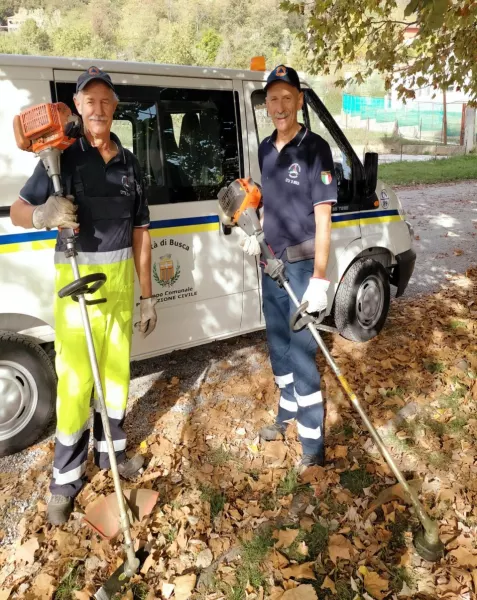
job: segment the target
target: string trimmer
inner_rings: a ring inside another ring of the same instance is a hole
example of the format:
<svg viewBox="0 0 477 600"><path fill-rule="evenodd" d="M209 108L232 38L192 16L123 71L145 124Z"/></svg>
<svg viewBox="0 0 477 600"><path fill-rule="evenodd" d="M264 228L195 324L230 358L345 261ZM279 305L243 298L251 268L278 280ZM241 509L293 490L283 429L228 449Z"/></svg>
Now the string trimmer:
<svg viewBox="0 0 477 600"><path fill-rule="evenodd" d="M328 364L337 377L348 398L360 416L379 450L409 499L422 526L413 538L416 550L425 560L436 561L443 555L444 547L439 537L438 524L430 518L419 500L417 493L407 482L381 438L324 343L318 330L330 331L334 329L321 324L323 314L315 317L306 312L307 303L301 304L289 284L283 261L277 258L266 242L257 212L261 202L261 190L250 178L236 180L227 187L221 189L218 195L219 203L219 211L223 225L231 227L238 226L249 236L255 236L260 244L261 260L264 265L264 273L276 281L279 287L284 288L297 309L291 320L291 327L294 332L307 327L316 341Z"/></svg>
<svg viewBox="0 0 477 600"><path fill-rule="evenodd" d="M103 273L89 274L81 278L76 257L75 243L77 232L71 229L60 229L59 235L66 247L65 256L69 259L75 280L58 291L58 297L63 298L70 297L79 304L85 333L87 346L107 447L114 484L115 493L101 500L95 504L93 516L86 515L85 521L97 532L104 537L111 539L121 530L123 534L126 559L94 596L98 600L110 600L138 570L142 561L147 557L147 552L143 549L135 553L132 539L128 509L139 519L151 512L159 493L149 490L128 490L129 502L122 489L104 396L88 313L86 306L106 302L106 298L86 300L85 296L96 292L106 282L107 276ZM17 146L22 149L33 152L38 155L53 183L55 196L64 196L60 173L60 157L62 152L74 143L75 139L81 135L81 120L63 103L35 105L14 117L14 130Z"/></svg>

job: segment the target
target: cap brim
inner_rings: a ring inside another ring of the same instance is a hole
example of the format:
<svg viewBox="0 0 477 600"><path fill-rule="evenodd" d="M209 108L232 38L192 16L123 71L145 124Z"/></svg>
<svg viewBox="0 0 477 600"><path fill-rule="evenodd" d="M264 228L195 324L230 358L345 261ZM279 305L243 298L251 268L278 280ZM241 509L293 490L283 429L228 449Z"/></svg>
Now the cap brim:
<svg viewBox="0 0 477 600"><path fill-rule="evenodd" d="M93 81L96 80L100 81L104 83L114 91L115 91L115 89L112 83L103 77L102 77L98 75L93 75L87 79L80 84L77 88L77 92L78 92L84 89L84 87Z"/></svg>
<svg viewBox="0 0 477 600"><path fill-rule="evenodd" d="M298 86L283 78L283 77L278 76L267 82L264 88L264 91L268 91L266 90L273 84L277 82L279 82L286 83L292 87L293 87L299 91L301 91L301 87Z"/></svg>

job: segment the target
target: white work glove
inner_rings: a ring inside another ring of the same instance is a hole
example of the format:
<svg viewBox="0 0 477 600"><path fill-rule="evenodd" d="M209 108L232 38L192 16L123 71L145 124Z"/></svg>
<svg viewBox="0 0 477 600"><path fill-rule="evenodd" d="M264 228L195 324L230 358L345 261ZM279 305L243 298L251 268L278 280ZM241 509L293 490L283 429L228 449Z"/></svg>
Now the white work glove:
<svg viewBox="0 0 477 600"><path fill-rule="evenodd" d="M308 302L308 306L305 310L309 313L318 313L326 309L328 304L327 293L330 283L328 280L311 277L309 283L309 284L302 298L302 304L306 301Z"/></svg>
<svg viewBox="0 0 477 600"><path fill-rule="evenodd" d="M255 256L260 255L261 251L259 241L255 235L250 236L246 234L241 230L244 236L240 242L240 245L245 253L251 256Z"/></svg>
<svg viewBox="0 0 477 600"><path fill-rule="evenodd" d="M35 209L32 216L32 220L33 226L37 229L41 229L45 228L49 230L56 227L78 229L79 227L76 214L78 206L73 203L74 197L69 195L65 197L57 196L50 196L46 202Z"/></svg>
<svg viewBox="0 0 477 600"><path fill-rule="evenodd" d="M143 339L144 339L155 329L157 321L157 316L155 308L155 298L152 297L148 298L140 298L140 319L139 330Z"/></svg>

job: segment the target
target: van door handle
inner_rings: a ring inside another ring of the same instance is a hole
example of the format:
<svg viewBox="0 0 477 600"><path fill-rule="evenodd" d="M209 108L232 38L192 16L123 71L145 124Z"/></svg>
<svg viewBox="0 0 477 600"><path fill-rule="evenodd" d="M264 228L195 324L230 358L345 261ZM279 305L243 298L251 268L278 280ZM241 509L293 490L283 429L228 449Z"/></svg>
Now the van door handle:
<svg viewBox="0 0 477 600"><path fill-rule="evenodd" d="M222 231L224 235L231 235L232 231L232 228L229 226L225 225L222 223L221 222Z"/></svg>

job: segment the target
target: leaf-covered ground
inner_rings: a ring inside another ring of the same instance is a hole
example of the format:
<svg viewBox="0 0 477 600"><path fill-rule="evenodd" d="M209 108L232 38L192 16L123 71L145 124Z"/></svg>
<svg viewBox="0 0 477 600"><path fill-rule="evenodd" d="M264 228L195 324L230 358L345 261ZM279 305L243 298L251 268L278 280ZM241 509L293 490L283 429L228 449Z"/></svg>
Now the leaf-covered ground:
<svg viewBox="0 0 477 600"><path fill-rule="evenodd" d="M393 476L320 356L326 400L327 466L310 468L300 477L294 467L301 453L293 424L284 440L262 445L256 436L260 427L273 419L277 398L263 336L254 336L253 348L239 342L227 359L210 370L199 389L185 389L179 379L155 379L154 386L161 399L161 407L151 408L149 419L153 433L130 451L144 453L148 467L134 486L159 490L160 498L151 516L133 527L137 547L150 544L152 551L140 573L119 598L135 599L278 600L338 600L405 598L471 600L477 594L477 450L475 442L477 431L477 346L475 335L477 269L454 278L447 289L433 295L393 303L387 327L378 338L366 344L354 344L336 336L325 336L334 356L433 518L437 519L447 551L439 563L424 562L413 549L412 537L418 523ZM45 522L45 498L49 481L53 446L43 445L40 459L27 472L0 474L0 514L4 528L0 533L0 600L17 599L87 600L122 560L120 538L112 543L101 539L82 522L82 514L98 497L113 490L110 475L89 465L88 483L78 498L76 511L66 526L54 529ZM26 511L14 536L6 531L11 503L38 497ZM163 410L183 401L193 408L188 411Z"/></svg>

